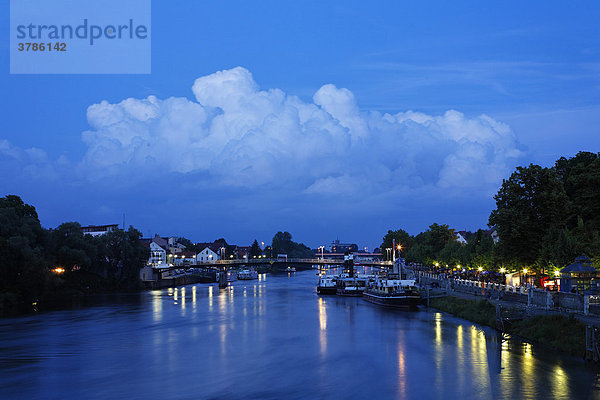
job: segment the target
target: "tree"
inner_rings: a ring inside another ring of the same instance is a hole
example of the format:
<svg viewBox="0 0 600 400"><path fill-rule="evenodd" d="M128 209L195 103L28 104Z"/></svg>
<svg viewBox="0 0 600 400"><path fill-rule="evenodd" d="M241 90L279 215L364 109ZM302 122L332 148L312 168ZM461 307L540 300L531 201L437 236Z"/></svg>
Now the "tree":
<svg viewBox="0 0 600 400"><path fill-rule="evenodd" d="M597 195L600 193L600 153L580 152L575 157L569 158L562 157L556 161L554 168L559 178L563 184L565 192L569 199L569 215L567 221L569 228L575 228L578 224L578 217L582 218L584 223L596 228L600 227L600 196Z"/></svg>
<svg viewBox="0 0 600 400"><path fill-rule="evenodd" d="M450 229L448 225L433 223L428 230L417 235L414 239L414 243L407 253L407 261L416 262L427 264L431 264L439 258L441 252L449 242L456 241L454 231L454 229Z"/></svg>
<svg viewBox="0 0 600 400"><path fill-rule="evenodd" d="M310 258L313 254L310 248L301 243L297 243L292 240L292 235L288 232L284 232L278 231L274 236L272 240L272 250L274 257L278 254L287 254L291 258Z"/></svg>
<svg viewBox="0 0 600 400"><path fill-rule="evenodd" d="M91 269L92 260L96 258L97 246L91 235L84 236L80 224L76 222L68 222L61 224L57 229L50 231L50 242L48 248L49 256L51 257L52 263L63 268L68 271L70 271L77 267L89 270Z"/></svg>
<svg viewBox="0 0 600 400"><path fill-rule="evenodd" d="M385 259L391 258L391 254L390 254L384 249L388 248L392 248L395 240L396 245L402 245L402 254L406 255L414 243L414 238L408 233L401 229L395 230L397 231L388 230L387 234L383 237L381 247L383 254Z"/></svg>
<svg viewBox="0 0 600 400"><path fill-rule="evenodd" d="M255 239L251 246L250 251L250 257L254 258L255 257L259 257L262 253L262 252L258 243L256 239Z"/></svg>
<svg viewBox="0 0 600 400"><path fill-rule="evenodd" d="M0 315L5 315L21 311L31 310L33 305L43 296L47 283L50 278L47 267L44 248L47 238L47 232L41 227L35 207L24 203L19 196L9 195L0 199Z"/></svg>
<svg viewBox="0 0 600 400"><path fill-rule="evenodd" d="M278 231L274 236L272 240L272 249L275 254L287 254L291 252L293 248L292 235L288 232L284 232Z"/></svg>
<svg viewBox="0 0 600 400"><path fill-rule="evenodd" d="M479 229L469 238L466 246L467 262L471 267L482 267L487 270L491 270L495 269L494 256L494 245L492 237L486 231Z"/></svg>
<svg viewBox="0 0 600 400"><path fill-rule="evenodd" d="M127 231L119 229L114 230L105 234L100 237L102 246L101 259L103 259L105 277L114 281L118 287L129 289L136 289L139 285L139 274L140 270L145 264L149 257L149 250L140 243L141 232L130 226Z"/></svg>
<svg viewBox="0 0 600 400"><path fill-rule="evenodd" d="M532 164L528 167L518 167L508 180L504 180L502 186L494 197L496 201L496 208L489 217L489 226L496 225L502 246L503 256L524 265L532 266L539 257L543 241L551 229L559 229L565 226L568 208L568 198L555 170Z"/></svg>

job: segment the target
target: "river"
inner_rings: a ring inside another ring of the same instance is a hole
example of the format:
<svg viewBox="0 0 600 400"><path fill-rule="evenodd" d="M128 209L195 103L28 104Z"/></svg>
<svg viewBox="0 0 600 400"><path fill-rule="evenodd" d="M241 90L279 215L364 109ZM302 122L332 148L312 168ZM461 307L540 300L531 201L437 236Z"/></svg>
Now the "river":
<svg viewBox="0 0 600 400"><path fill-rule="evenodd" d="M259 280L233 282L229 288L220 291L216 285L200 284L137 294L98 296L80 308L0 320L0 399L400 399L519 399L523 398L574 399L600 398L600 376L596 370L578 359L517 341L498 341L494 331L445 314L424 309L411 312L381 308L359 298L319 297L315 291L316 276L313 270L293 274L261 275Z"/></svg>

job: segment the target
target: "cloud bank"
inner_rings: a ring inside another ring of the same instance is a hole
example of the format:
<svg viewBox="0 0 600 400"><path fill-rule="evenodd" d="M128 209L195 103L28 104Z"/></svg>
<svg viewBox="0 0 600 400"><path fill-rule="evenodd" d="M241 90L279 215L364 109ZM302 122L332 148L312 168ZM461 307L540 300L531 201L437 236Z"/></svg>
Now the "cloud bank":
<svg viewBox="0 0 600 400"><path fill-rule="evenodd" d="M0 139L0 182L12 192L34 192L57 198L50 211L64 205L62 220L75 220L105 223L106 219L119 221L126 208L134 221L156 232L168 229L174 234L183 234L182 228L200 219L204 239L228 233L222 224L229 223L231 232L263 230L266 241L278 229L309 232L305 215L320 215L312 222L329 239L334 235L332 226L351 231L351 222L339 223L347 215L360 215L359 227L378 219L370 234L375 235L395 224L410 229L411 219L421 219L418 230L439 218L441 206L448 204L462 222L466 213L478 208L477 225L484 226L491 196L523 157L520 146L510 127L485 115L470 117L452 109L439 116L410 111L393 114L361 111L352 91L329 84L322 86L308 102L278 89L262 90L247 69L238 67L198 78L192 88L194 98L129 98L115 104L103 101L88 108L87 117L90 128L81 135L87 149L79 159L70 161L63 157L53 161L40 149L22 150ZM402 209L401 222L389 221L389 211ZM270 224L263 217L266 213L277 221Z"/></svg>
<svg viewBox="0 0 600 400"><path fill-rule="evenodd" d="M507 176L521 155L515 136L508 126L485 115L469 118L457 111L449 111L442 115L434 116L410 111L391 114L361 112L351 91L327 83L315 93L310 103L277 89L261 90L248 70L238 67L198 78L193 85L194 101L183 98L158 99L153 96L143 99L127 99L115 105L105 101L88 107L87 116L91 129L82 134L88 150L77 168L90 177L117 176L127 170L148 171L154 173L200 173L211 184L250 188L265 185L291 186L303 193L336 194L351 192L358 186L374 191L407 190L421 187L454 188L489 191L496 190L502 178Z"/></svg>

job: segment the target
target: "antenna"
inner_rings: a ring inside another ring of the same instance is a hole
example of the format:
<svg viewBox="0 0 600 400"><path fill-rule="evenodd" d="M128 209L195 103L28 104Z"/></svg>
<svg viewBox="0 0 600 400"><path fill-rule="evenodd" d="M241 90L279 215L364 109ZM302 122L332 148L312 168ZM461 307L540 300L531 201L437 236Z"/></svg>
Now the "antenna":
<svg viewBox="0 0 600 400"><path fill-rule="evenodd" d="M125 213L123 213L123 230L125 230Z"/></svg>

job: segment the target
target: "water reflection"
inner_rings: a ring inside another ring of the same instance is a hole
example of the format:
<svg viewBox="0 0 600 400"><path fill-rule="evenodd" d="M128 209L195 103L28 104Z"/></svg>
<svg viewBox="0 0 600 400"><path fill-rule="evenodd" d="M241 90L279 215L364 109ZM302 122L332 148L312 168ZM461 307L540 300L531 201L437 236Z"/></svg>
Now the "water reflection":
<svg viewBox="0 0 600 400"><path fill-rule="evenodd" d="M320 352L322 356L326 356L327 346L327 338L326 334L327 328L327 316L326 309L323 298L319 296L318 300L319 320L320 331L319 329L319 336Z"/></svg>
<svg viewBox="0 0 600 400"><path fill-rule="evenodd" d="M404 332L399 330L398 337L398 351L397 349L398 357L398 399L406 399L406 381L407 377L406 372L405 358L404 341Z"/></svg>
<svg viewBox="0 0 600 400"><path fill-rule="evenodd" d="M156 322L160 321L162 317L162 304L161 291L152 291L152 299L153 313L153 317Z"/></svg>
<svg viewBox="0 0 600 400"><path fill-rule="evenodd" d="M594 398L598 377L581 362L513 340L504 341L492 332L446 314L424 311L409 313L376 307L359 298L323 297L314 294L315 274L299 272L289 278L284 274L247 282L237 281L222 291L214 284L200 284L143 293L141 304L129 304L116 297L100 307L51 313L0 321L0 342L3 348L0 363L0 399L45 398L50 391L56 398L249 398L272 399L295 398L374 398L382 399L477 398ZM360 379L354 379L360 367Z"/></svg>

